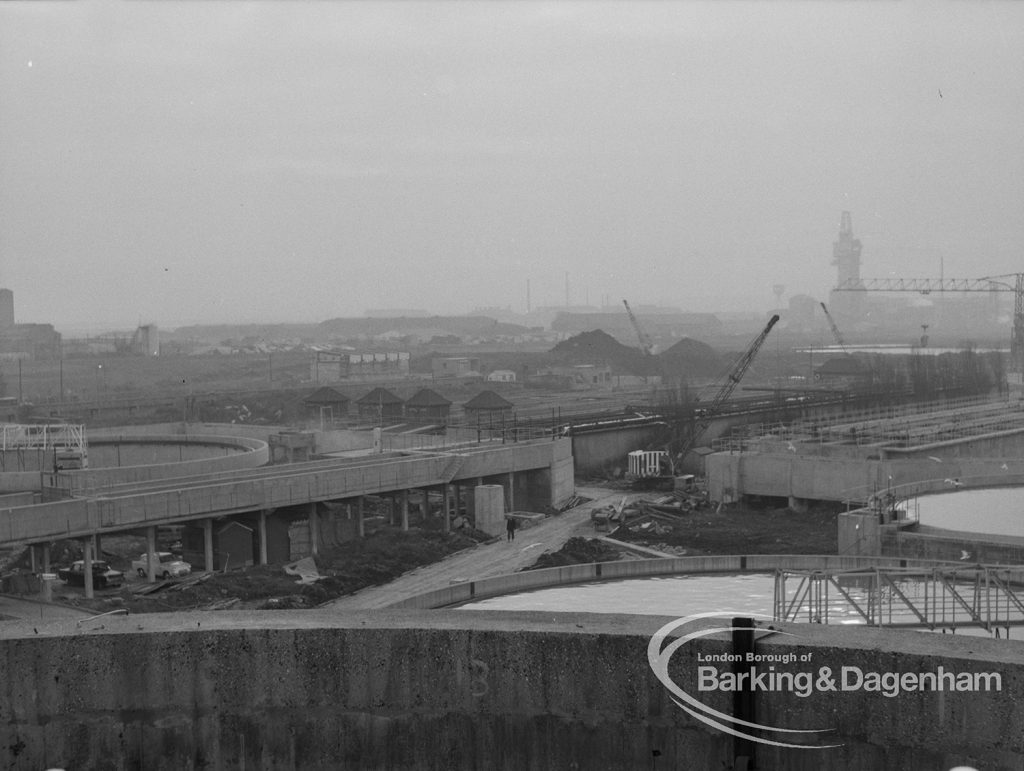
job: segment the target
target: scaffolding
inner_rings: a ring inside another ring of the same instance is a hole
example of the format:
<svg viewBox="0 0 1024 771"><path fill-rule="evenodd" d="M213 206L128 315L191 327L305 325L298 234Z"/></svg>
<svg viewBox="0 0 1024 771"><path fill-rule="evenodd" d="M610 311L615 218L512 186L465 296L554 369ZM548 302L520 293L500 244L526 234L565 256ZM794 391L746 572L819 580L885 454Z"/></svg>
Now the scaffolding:
<svg viewBox="0 0 1024 771"><path fill-rule="evenodd" d="M809 571L777 570L775 575L773 613L775 620L827 624L863 624L867 626L955 631L964 627L981 628L998 637L1003 629L1007 638L1011 627L1024 626L1024 567L975 566L910 569L898 568L879 568L844 571Z"/></svg>

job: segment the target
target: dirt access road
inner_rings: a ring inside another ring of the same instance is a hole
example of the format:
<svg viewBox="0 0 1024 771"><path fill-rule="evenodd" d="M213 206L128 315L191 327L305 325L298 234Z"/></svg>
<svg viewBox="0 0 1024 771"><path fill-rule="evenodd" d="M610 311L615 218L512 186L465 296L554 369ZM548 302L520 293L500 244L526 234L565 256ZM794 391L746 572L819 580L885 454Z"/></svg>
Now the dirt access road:
<svg viewBox="0 0 1024 771"><path fill-rule="evenodd" d="M453 555L440 562L418 568L385 585L371 587L329 603L323 607L342 610L360 610L380 608L414 595L446 587L456 580L477 580L488 577L512 573L533 564L543 552L559 550L570 537L579 536L590 538L597 536L590 520L590 512L593 507L619 502L625 494L621 491L599 488L577 487L576 494L591 500L561 514L547 518L537 525L517 532L515 540L509 543L505 540L476 547Z"/></svg>

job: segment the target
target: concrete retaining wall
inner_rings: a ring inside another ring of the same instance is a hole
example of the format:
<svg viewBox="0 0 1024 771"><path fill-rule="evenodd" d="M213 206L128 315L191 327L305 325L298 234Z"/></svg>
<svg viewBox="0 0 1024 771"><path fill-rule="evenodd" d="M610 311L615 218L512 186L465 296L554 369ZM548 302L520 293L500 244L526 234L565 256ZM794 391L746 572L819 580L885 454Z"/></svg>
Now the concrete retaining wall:
<svg viewBox="0 0 1024 771"><path fill-rule="evenodd" d="M327 771L341 768L527 771L535 769L732 769L733 739L679 710L648 667L647 641L668 618L582 614L457 612L382 612L328 617L290 611L107 617L74 625L4 625L0 639L0 746L7 769L30 771L54 767L103 770L279 769ZM757 720L779 727L822 730L832 749L789 749L756 745L758 768L798 771L929 770L967 764L986 769L1020 769L1024 759L1024 644L864 629L783 625L794 637L770 636L757 642L758 653L809 655L812 668L856 666L867 672L990 672L1000 675L1001 692L915 693L892 699L871 692L816 693L805 699L783 692L756 693ZM694 640L671 659L672 681L713 708L732 714L731 692L697 693L697 662L732 650L724 636Z"/></svg>
<svg viewBox="0 0 1024 771"><path fill-rule="evenodd" d="M646 426L636 428L583 433L572 437L573 448L572 452L577 470L582 474L601 474L613 469L618 469L623 475L627 468L627 454L634 450L646 448L660 437L664 440L667 430L665 426Z"/></svg>
<svg viewBox="0 0 1024 771"><path fill-rule="evenodd" d="M945 529L921 526L918 530L899 530L889 527L884 529L876 554L922 560L942 560L988 564L1016 565L1024 564L1024 538L954 531Z"/></svg>
<svg viewBox="0 0 1024 771"><path fill-rule="evenodd" d="M743 494L831 501L865 500L873 494L890 488L903 497L952 488L944 480L957 478L966 487L1024 484L1024 460L1017 458L963 458L947 461L919 457L887 460L863 460L775 454L723 453L711 454L705 458L709 497L714 501L736 502Z"/></svg>

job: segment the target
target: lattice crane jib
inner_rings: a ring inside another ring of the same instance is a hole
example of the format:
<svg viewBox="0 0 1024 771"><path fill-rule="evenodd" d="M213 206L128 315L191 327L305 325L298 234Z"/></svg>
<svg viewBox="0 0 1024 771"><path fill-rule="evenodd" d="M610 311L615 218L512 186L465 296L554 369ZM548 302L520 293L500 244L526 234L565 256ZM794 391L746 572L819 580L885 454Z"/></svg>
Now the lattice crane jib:
<svg viewBox="0 0 1024 771"><path fill-rule="evenodd" d="M649 336L644 331L629 305L624 298L623 303L631 323L637 335L641 348L646 355L652 355L653 351L653 343Z"/></svg>
<svg viewBox="0 0 1024 771"><path fill-rule="evenodd" d="M844 340L838 327L831 316L825 303L821 302L820 305L828 322L834 338L841 349L844 353L848 353Z"/></svg>
<svg viewBox="0 0 1024 771"><path fill-rule="evenodd" d="M847 280L836 286L834 291L851 292L864 291L915 292L928 295L932 292L1014 292L1014 313L1011 334L1011 359L1016 372L1024 374L1024 273L1012 273L969 279L940 278L905 278L865 279Z"/></svg>
<svg viewBox="0 0 1024 771"><path fill-rule="evenodd" d="M736 361L728 373L715 395L706 408L702 408L698 419L691 434L679 450L678 456L681 460L695 446L709 426L711 422L731 395L748 370L771 330L780 319L779 315L773 315L765 327Z"/></svg>

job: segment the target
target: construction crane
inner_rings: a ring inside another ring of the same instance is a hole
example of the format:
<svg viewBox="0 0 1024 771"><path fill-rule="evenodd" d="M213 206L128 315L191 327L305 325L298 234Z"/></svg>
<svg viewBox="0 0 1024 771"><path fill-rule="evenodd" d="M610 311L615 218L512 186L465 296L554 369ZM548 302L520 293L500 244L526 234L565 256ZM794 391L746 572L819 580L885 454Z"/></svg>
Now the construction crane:
<svg viewBox="0 0 1024 771"><path fill-rule="evenodd" d="M706 407L696 410L697 419L692 432L679 446L677 456L680 462L696 445L722 408L746 373L771 330L779 320L779 315L773 315L764 328L732 366L722 383ZM666 450L672 453L672 442Z"/></svg>
<svg viewBox="0 0 1024 771"><path fill-rule="evenodd" d="M1013 292L1015 296L1013 323L1011 334L1011 360L1016 373L1024 373L1024 273L1012 273L971 279L848 279L837 286L834 291L868 291L915 292L926 295L935 292ZM1013 284L1003 279L1013 279Z"/></svg>
<svg viewBox="0 0 1024 771"><path fill-rule="evenodd" d="M653 342L640 325L629 305L627 301L623 298L623 303L631 323L636 333L642 350L647 356L651 356L653 352Z"/></svg>
<svg viewBox="0 0 1024 771"><path fill-rule="evenodd" d="M824 302L821 302L820 305L830 326L833 336L843 353L848 355L849 354L839 329L828 310Z"/></svg>

